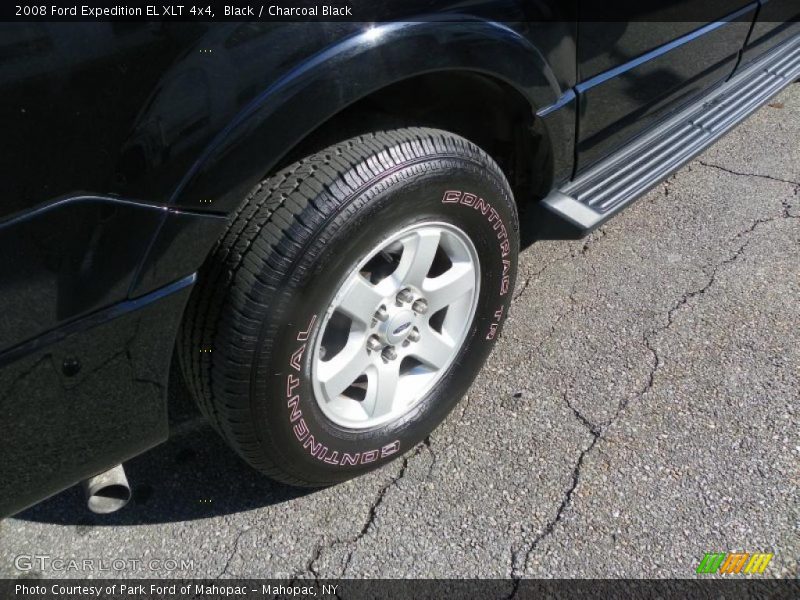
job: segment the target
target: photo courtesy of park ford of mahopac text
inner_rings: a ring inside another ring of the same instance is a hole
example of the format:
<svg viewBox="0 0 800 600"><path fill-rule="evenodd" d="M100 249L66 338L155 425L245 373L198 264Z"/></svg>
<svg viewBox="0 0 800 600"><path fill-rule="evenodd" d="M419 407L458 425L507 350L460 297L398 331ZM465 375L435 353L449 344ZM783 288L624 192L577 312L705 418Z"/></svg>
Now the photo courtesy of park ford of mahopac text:
<svg viewBox="0 0 800 600"><path fill-rule="evenodd" d="M32 585L18 582L14 584L14 593L21 597L102 598L217 598L240 598L244 597L267 598L295 597L302 598L316 597L325 598L337 598L342 585L334 583L315 586L314 582L302 583L279 583L263 582L258 584L242 582L222 583L180 582L139 583L135 581L117 582L108 581L72 583L63 582Z"/></svg>

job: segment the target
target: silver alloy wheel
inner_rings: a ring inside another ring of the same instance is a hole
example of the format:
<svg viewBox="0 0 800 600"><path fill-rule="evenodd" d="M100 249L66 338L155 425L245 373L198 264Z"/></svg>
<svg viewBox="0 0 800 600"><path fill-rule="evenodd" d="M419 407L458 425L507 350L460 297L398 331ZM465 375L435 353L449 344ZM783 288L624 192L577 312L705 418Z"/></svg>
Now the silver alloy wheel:
<svg viewBox="0 0 800 600"><path fill-rule="evenodd" d="M347 276L326 313L312 353L312 378L315 397L322 412L337 425L352 429L370 429L396 420L411 410L442 377L456 356L472 323L479 295L480 267L477 253L470 238L456 226L442 222L423 222L398 231L372 250Z"/></svg>

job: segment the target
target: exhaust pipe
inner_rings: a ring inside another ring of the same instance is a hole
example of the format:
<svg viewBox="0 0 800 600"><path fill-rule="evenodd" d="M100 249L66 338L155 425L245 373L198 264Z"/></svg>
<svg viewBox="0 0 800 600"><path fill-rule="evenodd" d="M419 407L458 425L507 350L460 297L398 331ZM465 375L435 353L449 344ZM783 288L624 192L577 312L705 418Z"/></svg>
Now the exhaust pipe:
<svg viewBox="0 0 800 600"><path fill-rule="evenodd" d="M124 507L131 498L131 490L123 466L120 464L82 482L89 510L97 514L106 514L114 512Z"/></svg>

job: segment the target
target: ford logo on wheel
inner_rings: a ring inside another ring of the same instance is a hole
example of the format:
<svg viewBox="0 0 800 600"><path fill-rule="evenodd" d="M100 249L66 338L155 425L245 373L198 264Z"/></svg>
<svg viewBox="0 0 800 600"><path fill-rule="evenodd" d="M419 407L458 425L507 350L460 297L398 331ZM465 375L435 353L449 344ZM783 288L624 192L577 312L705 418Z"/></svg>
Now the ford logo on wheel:
<svg viewBox="0 0 800 600"><path fill-rule="evenodd" d="M393 330L392 335L397 335L399 334L408 328L411 324L411 322L409 321L399 326Z"/></svg>

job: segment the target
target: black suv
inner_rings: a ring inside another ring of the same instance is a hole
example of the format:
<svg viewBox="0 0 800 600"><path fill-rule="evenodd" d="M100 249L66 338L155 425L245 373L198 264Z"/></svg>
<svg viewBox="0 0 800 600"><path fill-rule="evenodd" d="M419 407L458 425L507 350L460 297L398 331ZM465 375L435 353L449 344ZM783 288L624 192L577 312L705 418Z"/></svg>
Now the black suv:
<svg viewBox="0 0 800 600"><path fill-rule="evenodd" d="M571 2L445 2L432 14L429 2L387 2L383 21L277 22L21 22L0 24L0 122L2 126L0 236L0 517L86 479L91 508L102 513L123 505L129 492L121 463L168 438L168 386L186 386L211 424L246 461L270 477L301 486L330 485L383 465L420 443L455 406L489 355L510 306L520 245L539 237L580 235L598 226L729 130L800 74L799 4L794 0L718 0L702 3L703 23L664 17L668 2L641 2L629 20L578 20ZM412 18L398 19L392 11L399 5Z"/></svg>

